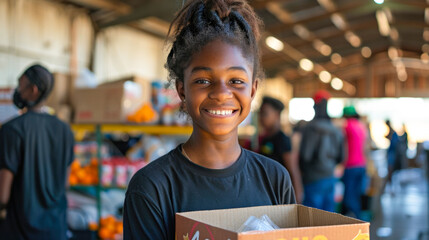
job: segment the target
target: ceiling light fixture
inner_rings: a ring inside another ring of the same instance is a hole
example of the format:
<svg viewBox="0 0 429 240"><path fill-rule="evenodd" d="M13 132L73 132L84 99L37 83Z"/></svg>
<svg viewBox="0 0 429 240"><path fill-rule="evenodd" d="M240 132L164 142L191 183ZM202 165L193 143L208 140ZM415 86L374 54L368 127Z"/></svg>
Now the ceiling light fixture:
<svg viewBox="0 0 429 240"><path fill-rule="evenodd" d="M399 53L397 48L393 47L389 47L388 51L388 55L391 60L394 60L398 58L399 57Z"/></svg>
<svg viewBox="0 0 429 240"><path fill-rule="evenodd" d="M332 52L332 48L328 45L324 44L326 45L323 45L321 49L321 53L325 56L329 56Z"/></svg>
<svg viewBox="0 0 429 240"><path fill-rule="evenodd" d="M293 26L293 30L295 34L299 36L300 38L305 39L305 40L310 38L311 34L309 30L307 28L300 24L297 24Z"/></svg>
<svg viewBox="0 0 429 240"><path fill-rule="evenodd" d="M429 24L429 8L425 8L425 12L424 16L426 24Z"/></svg>
<svg viewBox="0 0 429 240"><path fill-rule="evenodd" d="M336 53L335 53L331 55L331 60L334 64L338 65L342 62L342 58L340 54Z"/></svg>
<svg viewBox="0 0 429 240"><path fill-rule="evenodd" d="M390 27L388 19L385 12L381 10L377 10L376 15L376 17L380 34L383 36L388 36L390 32Z"/></svg>
<svg viewBox="0 0 429 240"><path fill-rule="evenodd" d="M272 36L270 36L266 38L265 42L267 46L276 51L282 51L284 48L284 44L278 39Z"/></svg>
<svg viewBox="0 0 429 240"><path fill-rule="evenodd" d="M423 34L423 39L428 42L429 42L429 28L425 28Z"/></svg>
<svg viewBox="0 0 429 240"><path fill-rule="evenodd" d="M335 13L331 15L331 20L335 26L339 29L344 30L346 28L347 24L343 16L337 13Z"/></svg>
<svg viewBox="0 0 429 240"><path fill-rule="evenodd" d="M429 63L429 55L426 51L425 53L422 53L420 57L422 62L426 64Z"/></svg>
<svg viewBox="0 0 429 240"><path fill-rule="evenodd" d="M343 84L344 85L342 80L336 77L332 79L331 83L331 87L335 89L336 90L341 90L343 88Z"/></svg>
<svg viewBox="0 0 429 240"><path fill-rule="evenodd" d="M429 44L425 43L424 45L423 43L421 50L423 51L421 52L429 53Z"/></svg>
<svg viewBox="0 0 429 240"><path fill-rule="evenodd" d="M300 60L299 64L302 69L308 72L313 70L314 66L313 62L311 60L304 58Z"/></svg>
<svg viewBox="0 0 429 240"><path fill-rule="evenodd" d="M398 76L398 79L403 82L407 80L408 76L406 71L405 70L401 71L403 70L397 72Z"/></svg>
<svg viewBox="0 0 429 240"><path fill-rule="evenodd" d="M372 54L372 52L370 48L366 46L364 47L362 47L361 52L362 56L366 58L370 58Z"/></svg>
<svg viewBox="0 0 429 240"><path fill-rule="evenodd" d="M374 0L375 3L379 4L383 4L384 2L384 0Z"/></svg>
<svg viewBox="0 0 429 240"><path fill-rule="evenodd" d="M327 10L332 12L336 10L336 6L334 4L331 0L318 0L318 3L322 6Z"/></svg>
<svg viewBox="0 0 429 240"><path fill-rule="evenodd" d="M332 77L330 73L324 70L319 73L319 78L322 82L327 83L329 83L331 81L331 77Z"/></svg>
<svg viewBox="0 0 429 240"><path fill-rule="evenodd" d="M332 51L331 47L320 40L319 39L315 39L313 42L313 47L323 55L325 56L329 56L330 55Z"/></svg>
<svg viewBox="0 0 429 240"><path fill-rule="evenodd" d="M361 39L354 33L350 31L348 31L345 33L345 37L348 42L354 47L359 47L361 44Z"/></svg>

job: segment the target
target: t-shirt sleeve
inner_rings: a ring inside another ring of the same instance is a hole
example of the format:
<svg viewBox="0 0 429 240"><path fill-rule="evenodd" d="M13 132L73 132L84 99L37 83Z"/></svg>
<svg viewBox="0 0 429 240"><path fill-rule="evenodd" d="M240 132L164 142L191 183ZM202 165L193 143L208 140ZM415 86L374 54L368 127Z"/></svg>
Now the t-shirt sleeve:
<svg viewBox="0 0 429 240"><path fill-rule="evenodd" d="M21 158L21 151L20 151L22 144L22 139L15 130L7 126L5 126L0 129L0 169L5 168L9 170L14 174L16 174L18 170L20 164Z"/></svg>
<svg viewBox="0 0 429 240"><path fill-rule="evenodd" d="M131 191L132 192L127 192L124 205L124 214L123 218L124 228L124 240L145 239L158 239L160 240L167 239L167 231L165 227L161 212L153 200L148 196L143 193L139 192Z"/></svg>
<svg viewBox="0 0 429 240"><path fill-rule="evenodd" d="M291 179L289 174L286 170L286 174L284 174L285 178L284 176L282 187L283 185L283 200L282 204L295 204L296 202L294 189L293 188Z"/></svg>

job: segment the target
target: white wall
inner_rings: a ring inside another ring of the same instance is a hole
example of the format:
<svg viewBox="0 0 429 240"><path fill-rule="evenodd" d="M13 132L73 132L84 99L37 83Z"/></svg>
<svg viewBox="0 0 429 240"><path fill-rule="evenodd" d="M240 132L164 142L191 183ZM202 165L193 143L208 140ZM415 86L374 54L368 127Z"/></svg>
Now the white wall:
<svg viewBox="0 0 429 240"><path fill-rule="evenodd" d="M94 70L99 82L108 81L133 75L137 75L151 80L156 79L167 80L167 73L163 66L166 60L166 55L164 47L164 40L131 28L123 26L118 26L106 29L99 33L96 40L95 61Z"/></svg>
<svg viewBox="0 0 429 240"><path fill-rule="evenodd" d="M17 78L27 66L35 62L41 63L48 67L52 72L63 72L68 73L70 70L71 28L73 19L75 21L76 27L77 59L79 68L88 67L90 59L90 52L93 33L91 22L86 13L75 8L52 2L41 0L0 0L0 87L14 87L17 83Z"/></svg>

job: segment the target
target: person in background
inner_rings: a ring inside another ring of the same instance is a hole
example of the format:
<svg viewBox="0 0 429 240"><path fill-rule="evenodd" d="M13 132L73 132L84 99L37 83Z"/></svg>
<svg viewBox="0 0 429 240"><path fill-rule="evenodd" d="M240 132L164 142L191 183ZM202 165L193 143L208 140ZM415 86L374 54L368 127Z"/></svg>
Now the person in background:
<svg viewBox="0 0 429 240"><path fill-rule="evenodd" d="M154 240L173 239L182 239L184 236L175 236L175 213L180 212L296 203L289 174L282 165L264 156L242 148L238 139L238 126L249 114L252 102L263 75L260 68L258 42L261 21L246 0L190 0L178 13L172 23L169 37L171 46L166 65L170 75L170 79L175 85L184 109L192 119L193 129L189 139L167 154L153 161L136 173L129 183L124 204L124 239L149 239ZM196 235L188 238L196 239Z"/></svg>
<svg viewBox="0 0 429 240"><path fill-rule="evenodd" d="M264 96L260 107L259 116L260 124L262 128L262 134L259 140L259 150L258 152L282 164L289 172L291 176L292 182L295 192L297 203L301 203L302 191L302 186L300 173L297 159L291 159L291 152L292 148L291 144L291 140L281 129L281 113L284 109L284 105L280 100L270 97Z"/></svg>
<svg viewBox="0 0 429 240"><path fill-rule="evenodd" d="M346 155L344 175L343 175L342 180L344 184L344 194L342 208L343 206L342 213L345 214L350 211L354 214L356 218L362 219L361 212L361 197L364 193L366 189L366 182L367 178L366 174L366 170L368 139L368 134L366 126L359 120L359 116L354 107L355 106L348 106L343 109L343 116L346 120L344 131L346 143Z"/></svg>
<svg viewBox="0 0 429 240"><path fill-rule="evenodd" d="M332 124L327 112L327 103L330 95L327 91L321 90L316 92L313 98L314 102L315 117L303 129L302 137L299 154L299 163L304 186L304 205L330 211L335 211L334 191L337 180L334 175L335 168L344 160L344 138L342 132Z"/></svg>
<svg viewBox="0 0 429 240"><path fill-rule="evenodd" d="M40 65L34 65L26 69L19 79L18 86L15 91L13 101L18 108L23 109L24 113L4 124L0 130L0 207L6 217L0 226L0 235L2 239L29 239L58 240L67 239L66 234L67 230L66 215L67 204L65 192L69 166L73 160L74 137L69 126L54 116L48 114L43 111L43 104L53 88L54 82L52 74L44 67Z"/></svg>
<svg viewBox="0 0 429 240"><path fill-rule="evenodd" d="M408 135L405 128L405 125L403 125L403 129L404 133L400 136L392 127L390 123L390 120L386 120L386 124L389 129L389 133L385 137L390 140L390 144L387 150L387 159L388 173L385 180L382 189L383 193L384 192L388 183L392 184L392 177L395 172L402 169L406 163L407 158L406 156L406 152L408 148ZM391 186L391 193L394 194L393 188Z"/></svg>
<svg viewBox="0 0 429 240"><path fill-rule="evenodd" d="M302 203L304 196L304 192L303 188L301 172L299 168L299 153L301 142L303 129L307 122L305 120L301 120L295 124L292 129L291 141L292 145L291 156L291 162L293 162L298 167L294 170L296 171L296 175L292 177L298 176L299 178L295 180L298 190L295 190L296 200L297 198L297 203L302 204Z"/></svg>

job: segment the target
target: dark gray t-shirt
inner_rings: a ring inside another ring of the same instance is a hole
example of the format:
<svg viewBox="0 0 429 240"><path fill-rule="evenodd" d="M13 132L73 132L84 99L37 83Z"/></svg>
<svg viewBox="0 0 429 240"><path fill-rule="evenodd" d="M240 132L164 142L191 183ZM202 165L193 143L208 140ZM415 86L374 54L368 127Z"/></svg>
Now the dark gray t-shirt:
<svg viewBox="0 0 429 240"><path fill-rule="evenodd" d="M181 144L177 148L138 171L131 180L126 195L124 209L124 239L155 239L159 240L168 239L175 240L175 213L180 212L232 208L268 205L289 204L295 203L295 198L289 175L286 169L278 163L266 157L244 149L236 162L228 168L218 170L205 168L193 163L183 156L181 152Z"/></svg>
<svg viewBox="0 0 429 240"><path fill-rule="evenodd" d="M326 119L314 119L306 125L303 131L299 155L299 162L302 175L303 183L308 184L324 179L334 177L334 170L337 164L341 163L344 159L345 154L344 145L344 137L341 131L332 124L330 120Z"/></svg>
<svg viewBox="0 0 429 240"><path fill-rule="evenodd" d="M28 112L2 125L0 132L0 169L6 168L13 173L14 177L9 204L7 210L7 218L0 226L0 235L2 239L66 239L67 226L66 221L66 213L67 203L65 193L65 187L67 169L73 159L74 138L69 126L54 116L42 113Z"/></svg>

